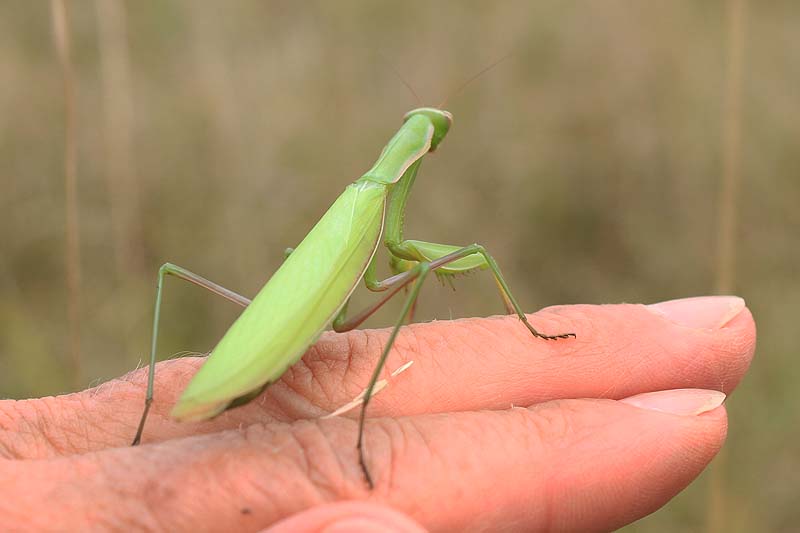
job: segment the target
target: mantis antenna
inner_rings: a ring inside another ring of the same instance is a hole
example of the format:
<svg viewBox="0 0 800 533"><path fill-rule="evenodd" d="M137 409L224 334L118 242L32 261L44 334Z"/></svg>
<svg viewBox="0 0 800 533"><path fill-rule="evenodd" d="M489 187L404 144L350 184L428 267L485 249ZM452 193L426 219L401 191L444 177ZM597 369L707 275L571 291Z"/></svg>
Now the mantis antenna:
<svg viewBox="0 0 800 533"><path fill-rule="evenodd" d="M421 107L424 104L418 94L411 85L400 73L395 67L383 54L379 53L379 54L384 60L384 64L388 65L389 68L398 79L409 91L414 97L416 101L417 105Z"/></svg>
<svg viewBox="0 0 800 533"><path fill-rule="evenodd" d="M450 98L459 94L471 83L503 62L512 56L517 51L513 50L507 53L503 56L488 65L469 78L465 81L447 96L445 98L437 108L444 109L446 104Z"/></svg>

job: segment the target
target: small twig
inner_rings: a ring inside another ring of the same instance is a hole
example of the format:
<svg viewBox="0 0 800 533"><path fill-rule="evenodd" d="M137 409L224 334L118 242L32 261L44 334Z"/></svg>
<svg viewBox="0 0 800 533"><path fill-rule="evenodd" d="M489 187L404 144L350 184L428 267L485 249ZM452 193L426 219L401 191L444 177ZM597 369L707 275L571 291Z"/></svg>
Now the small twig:
<svg viewBox="0 0 800 533"><path fill-rule="evenodd" d="M359 406L363 403L366 390L365 388L351 401L329 414L320 418L325 419L332 418L343 414ZM383 379L376 382L373 390L372 397L385 388L388 384L388 380ZM389 377L395 377L406 370L415 362L412 360L402 365L391 373Z"/></svg>

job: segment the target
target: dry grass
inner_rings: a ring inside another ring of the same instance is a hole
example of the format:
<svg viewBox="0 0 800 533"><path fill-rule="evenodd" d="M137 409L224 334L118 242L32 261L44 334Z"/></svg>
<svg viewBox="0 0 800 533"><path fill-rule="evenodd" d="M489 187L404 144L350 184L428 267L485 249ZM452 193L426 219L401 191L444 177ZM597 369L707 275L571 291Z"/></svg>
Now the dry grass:
<svg viewBox="0 0 800 533"><path fill-rule="evenodd" d="M61 0L51 0L51 4L53 39L61 71L63 84L64 122L64 162L63 166L65 219L65 252L67 300L68 340L68 350L72 384L76 388L83 386L83 369L81 347L81 263L79 217L80 207L78 198L77 155L77 119L74 71L71 58L70 31L67 5Z"/></svg>
<svg viewBox="0 0 800 533"><path fill-rule="evenodd" d="M726 75L724 86L724 114L722 122L722 157L723 163L720 183L715 290L717 294L735 294L735 274L737 242L739 192L741 187L742 92L745 56L747 0L728 0L726 4L727 32ZM707 532L720 533L729 529L727 507L727 497L725 472L728 460L727 450L723 449L710 468Z"/></svg>

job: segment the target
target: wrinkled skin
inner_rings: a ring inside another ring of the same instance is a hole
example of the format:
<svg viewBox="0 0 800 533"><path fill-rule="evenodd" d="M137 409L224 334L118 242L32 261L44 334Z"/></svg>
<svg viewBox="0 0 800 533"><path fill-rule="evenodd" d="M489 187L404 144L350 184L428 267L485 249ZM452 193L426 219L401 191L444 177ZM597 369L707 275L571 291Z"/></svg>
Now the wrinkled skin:
<svg viewBox="0 0 800 533"><path fill-rule="evenodd" d="M742 299L686 299L657 305L568 306L549 308L529 317L542 332L576 332L577 339L550 341L534 340L513 316L416 324L402 330L386 368L391 371L412 358L415 363L373 399L366 431L367 457L377 486L370 493L359 469L355 447L357 410L337 419L318 418L351 400L363 389L389 330L325 334L295 367L256 401L205 423L177 424L166 415L202 358L175 359L158 365L155 404L140 447L129 447L143 404L146 368L79 394L0 403L0 479L4 480L0 509L5 529L97 529L187 531L212 530L337 531L612 530L659 509L700 473L722 446L728 425L724 406L692 410L692 398L678 391L652 395L649 401L621 400L641 393L687 388L732 391L748 369L755 347L755 324Z"/></svg>

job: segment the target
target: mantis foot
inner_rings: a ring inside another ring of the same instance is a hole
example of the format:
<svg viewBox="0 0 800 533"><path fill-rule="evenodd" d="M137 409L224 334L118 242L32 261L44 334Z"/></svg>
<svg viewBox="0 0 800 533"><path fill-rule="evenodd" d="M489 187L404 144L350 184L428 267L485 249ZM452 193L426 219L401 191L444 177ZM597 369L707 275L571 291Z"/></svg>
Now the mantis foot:
<svg viewBox="0 0 800 533"><path fill-rule="evenodd" d="M549 335L541 333L534 328L527 320L523 320L524 324L528 329L535 337L540 338L544 340L554 340L572 338L577 338L575 333L565 333L561 334Z"/></svg>

